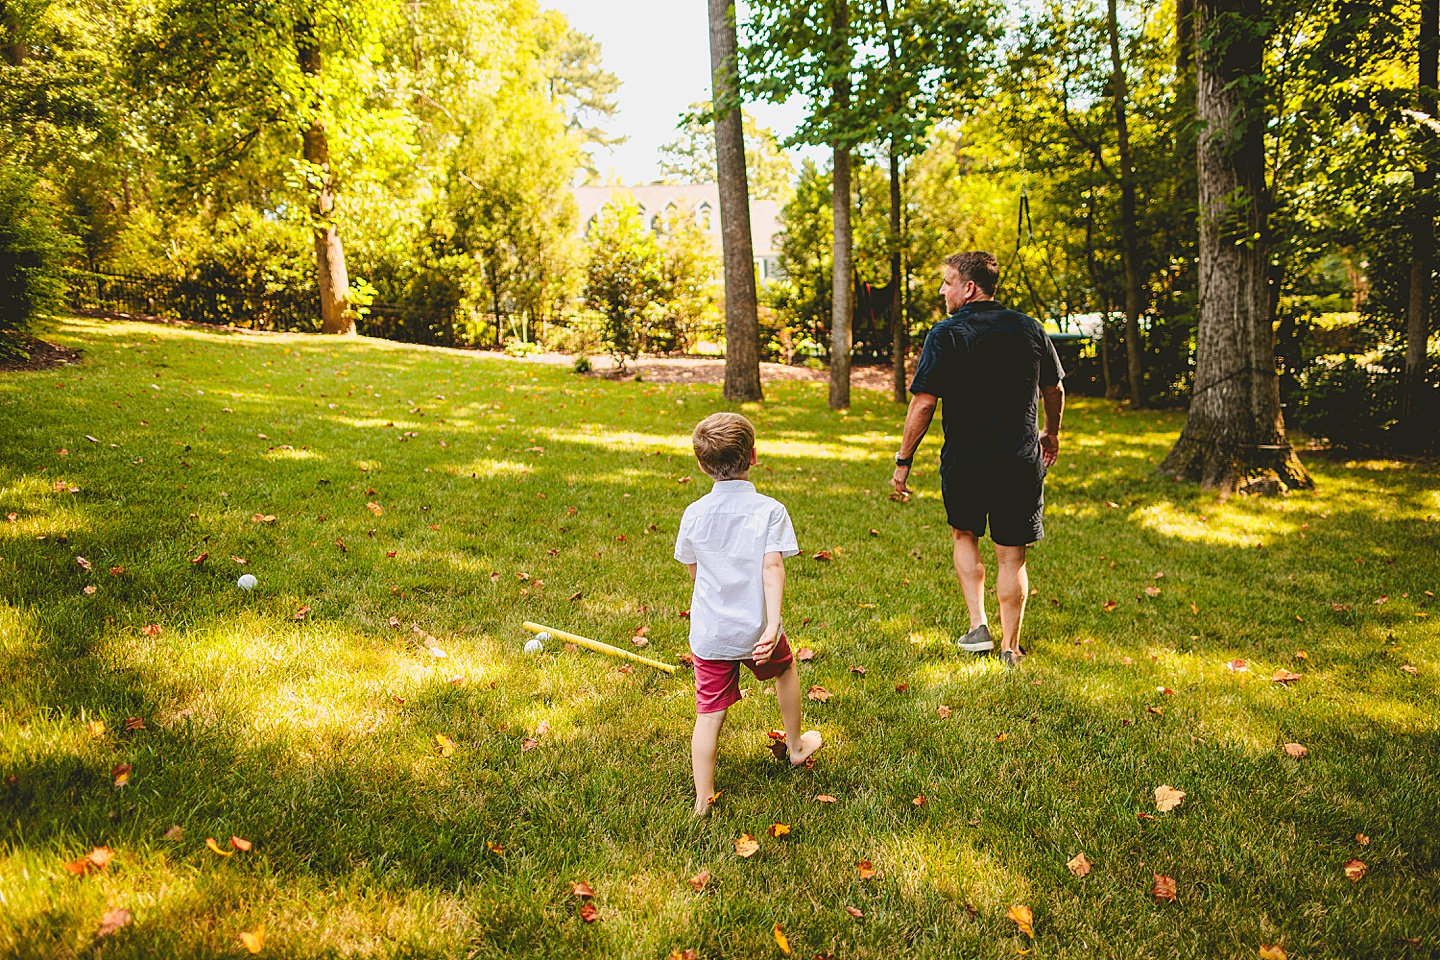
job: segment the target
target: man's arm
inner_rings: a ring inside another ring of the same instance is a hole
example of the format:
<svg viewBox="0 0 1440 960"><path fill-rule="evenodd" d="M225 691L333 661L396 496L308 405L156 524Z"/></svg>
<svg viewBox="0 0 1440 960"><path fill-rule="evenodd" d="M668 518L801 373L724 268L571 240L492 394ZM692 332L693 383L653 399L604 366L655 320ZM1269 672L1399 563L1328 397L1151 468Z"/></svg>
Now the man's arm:
<svg viewBox="0 0 1440 960"><path fill-rule="evenodd" d="M785 571L782 552L770 551L765 554L763 562L762 577L766 609L766 626L754 650L753 658L757 664L763 664L769 660L777 644L781 621L781 608L783 602Z"/></svg>
<svg viewBox="0 0 1440 960"><path fill-rule="evenodd" d="M912 396L907 412L899 453L901 457L906 459L913 458L932 421L938 400L935 395L920 392L916 392ZM895 492L907 500L911 492L906 485L911 467L896 465L892 481Z"/></svg>
<svg viewBox="0 0 1440 960"><path fill-rule="evenodd" d="M1041 392L1044 410L1044 431L1040 440L1044 465L1048 468L1054 465L1058 458L1059 438L1064 405L1064 386L1058 383L1053 386L1042 387Z"/></svg>

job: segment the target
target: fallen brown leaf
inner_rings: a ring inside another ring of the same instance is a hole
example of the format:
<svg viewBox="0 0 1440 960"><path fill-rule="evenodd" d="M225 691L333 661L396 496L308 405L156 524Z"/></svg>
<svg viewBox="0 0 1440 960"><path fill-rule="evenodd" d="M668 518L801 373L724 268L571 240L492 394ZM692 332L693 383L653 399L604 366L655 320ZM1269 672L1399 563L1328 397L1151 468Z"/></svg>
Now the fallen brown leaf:
<svg viewBox="0 0 1440 960"><path fill-rule="evenodd" d="M1007 912L1006 917L1016 923L1019 930L1029 937L1033 939L1034 935L1033 928L1033 914L1031 908L1025 905L1012 905Z"/></svg>
<svg viewBox="0 0 1440 960"><path fill-rule="evenodd" d="M435 738L439 751L440 757L449 757L453 755L456 749L456 744L452 739L443 734L436 734Z"/></svg>
<svg viewBox="0 0 1440 960"><path fill-rule="evenodd" d="M807 698L814 701L825 702L833 695L823 687L817 685L811 687L807 692Z"/></svg>
<svg viewBox="0 0 1440 960"><path fill-rule="evenodd" d="M1067 862L1067 867L1074 876L1081 878L1085 877L1091 872L1092 866L1082 851L1073 858Z"/></svg>
<svg viewBox="0 0 1440 960"><path fill-rule="evenodd" d="M815 655L815 651L808 647L803 647L799 650L795 652L794 658L799 661L810 661L814 659Z"/></svg>
<svg viewBox="0 0 1440 960"><path fill-rule="evenodd" d="M1177 901L1177 888L1175 878L1165 875L1155 874L1151 893L1158 900L1173 902Z"/></svg>
<svg viewBox="0 0 1440 960"><path fill-rule="evenodd" d="M592 898L594 894L593 888L586 882L580 881L572 884L572 888L571 892L574 897L585 899Z"/></svg>
<svg viewBox="0 0 1440 960"><path fill-rule="evenodd" d="M776 838L788 835L791 831L790 825L776 822L769 827L767 831L770 836Z"/></svg>
<svg viewBox="0 0 1440 960"><path fill-rule="evenodd" d="M812 557L812 559L820 561L829 561L833 559L832 551L826 550L818 550Z"/></svg>
<svg viewBox="0 0 1440 960"><path fill-rule="evenodd" d="M734 841L734 846L736 854L743 858L749 858L759 851L759 841L751 834L745 833Z"/></svg>
<svg viewBox="0 0 1440 960"><path fill-rule="evenodd" d="M262 950L264 945L265 939L263 927L250 932L241 932L240 938L247 951L252 954L259 954Z"/></svg>
<svg viewBox="0 0 1440 960"><path fill-rule="evenodd" d="M1357 843L1363 846L1367 846L1371 839L1366 835L1362 833L1357 833L1355 838Z"/></svg>
<svg viewBox="0 0 1440 960"><path fill-rule="evenodd" d="M876 871L870 860L866 859L858 862L857 867L858 872L861 879L869 879L875 876Z"/></svg>
<svg viewBox="0 0 1440 960"><path fill-rule="evenodd" d="M251 842L237 836L231 836L230 841L231 845L237 850L241 852L247 852L251 850L253 846Z"/></svg>
<svg viewBox="0 0 1440 960"><path fill-rule="evenodd" d="M912 804L917 807L924 806L928 803L927 799L925 795L918 795L912 800Z"/></svg>
<svg viewBox="0 0 1440 960"><path fill-rule="evenodd" d="M711 874L709 870L704 870L690 878L687 882L690 887L697 892L702 892L710 880Z"/></svg>
<svg viewBox="0 0 1440 960"><path fill-rule="evenodd" d="M130 910L125 908L117 908L108 911L102 916L100 925L95 935L97 939L110 935L127 926L132 922L132 915Z"/></svg>
<svg viewBox="0 0 1440 960"><path fill-rule="evenodd" d="M132 770L132 766L128 763L121 762L112 767L111 775L114 781L115 787L122 787L128 784Z"/></svg>
<svg viewBox="0 0 1440 960"><path fill-rule="evenodd" d="M1259 948L1258 953L1259 960L1288 960L1288 955L1284 949L1277 945L1266 945L1262 944Z"/></svg>
<svg viewBox="0 0 1440 960"><path fill-rule="evenodd" d="M1302 677L1303 675L1289 671L1284 668L1277 668L1271 678L1273 682L1287 684L1296 681Z"/></svg>
<svg viewBox="0 0 1440 960"><path fill-rule="evenodd" d="M837 802L835 797L825 794L820 794L815 797L816 802L829 804Z"/></svg>
<svg viewBox="0 0 1440 960"><path fill-rule="evenodd" d="M773 934L778 947L781 953L785 956L791 956L791 948L787 937L783 932L778 922L773 925Z"/></svg>
<svg viewBox="0 0 1440 960"><path fill-rule="evenodd" d="M1181 804L1186 796L1185 792L1174 788L1166 784L1158 787L1154 790L1155 803L1157 812L1163 813L1168 812Z"/></svg>
<svg viewBox="0 0 1440 960"><path fill-rule="evenodd" d="M149 636L159 636L162 632L162 628L156 624L147 624L142 630L142 634Z"/></svg>
<svg viewBox="0 0 1440 960"><path fill-rule="evenodd" d="M1308 756L1309 751L1308 748L1298 743L1284 743L1283 748L1287 755L1293 758L1298 759Z"/></svg>
<svg viewBox="0 0 1440 960"><path fill-rule="evenodd" d="M595 923L599 918L599 912L593 903L587 901L581 904L579 911L579 917L586 923Z"/></svg>
<svg viewBox="0 0 1440 960"><path fill-rule="evenodd" d="M1342 866L1345 876L1353 882L1358 882L1366 873L1368 869L1367 865L1363 861L1353 858L1346 861Z"/></svg>
<svg viewBox="0 0 1440 960"><path fill-rule="evenodd" d="M951 708L944 704L937 706L937 714L940 719L948 719L952 714Z"/></svg>
<svg viewBox="0 0 1440 960"><path fill-rule="evenodd" d="M129 717L125 722L124 729L131 732L145 730L146 726L143 719L138 717Z"/></svg>
<svg viewBox="0 0 1440 960"><path fill-rule="evenodd" d="M846 905L844 909L849 914L856 919L863 918L864 915L862 911L854 906Z"/></svg>

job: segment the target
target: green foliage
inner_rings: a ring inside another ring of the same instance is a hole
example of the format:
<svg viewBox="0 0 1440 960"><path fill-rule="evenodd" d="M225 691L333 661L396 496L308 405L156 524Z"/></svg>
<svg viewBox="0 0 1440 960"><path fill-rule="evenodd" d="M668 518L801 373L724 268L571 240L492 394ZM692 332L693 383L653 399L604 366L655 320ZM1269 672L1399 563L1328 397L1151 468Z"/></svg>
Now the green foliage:
<svg viewBox="0 0 1440 960"><path fill-rule="evenodd" d="M681 117L678 139L660 148L659 168L664 182L679 183L711 183L717 181L717 161L712 108L709 102L693 103ZM761 127L747 110L742 115L747 179L751 198L785 202L791 196L794 167L770 127Z"/></svg>
<svg viewBox="0 0 1440 960"><path fill-rule="evenodd" d="M640 352L645 312L657 298L661 281L660 251L633 196L620 196L605 207L587 238L588 254L586 292L586 304L603 318L603 342L622 371L627 359L635 359Z"/></svg>
<svg viewBox="0 0 1440 960"><path fill-rule="evenodd" d="M29 331L34 321L61 306L65 288L63 270L72 246L58 229L55 215L48 202L41 195L35 177L0 161L0 360L25 355Z"/></svg>
<svg viewBox="0 0 1440 960"><path fill-rule="evenodd" d="M220 218L190 238L191 242L179 247L170 264L174 284L168 298L184 320L269 330L318 331L317 289L312 241L307 225L270 219L254 209L239 206L229 215Z"/></svg>
<svg viewBox="0 0 1440 960"><path fill-rule="evenodd" d="M705 338L719 337L721 325L718 301L719 256L707 234L695 222L693 211L671 211L664 216L658 237L648 226L635 199L623 194L605 206L587 238L586 305L603 319L602 342L622 368L642 351L669 353L684 349Z"/></svg>

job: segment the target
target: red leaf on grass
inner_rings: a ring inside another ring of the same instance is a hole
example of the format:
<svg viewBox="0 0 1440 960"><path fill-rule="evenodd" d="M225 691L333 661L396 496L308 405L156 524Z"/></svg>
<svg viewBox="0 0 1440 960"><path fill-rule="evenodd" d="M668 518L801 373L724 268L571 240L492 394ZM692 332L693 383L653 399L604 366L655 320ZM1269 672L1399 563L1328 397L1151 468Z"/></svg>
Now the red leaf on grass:
<svg viewBox="0 0 1440 960"><path fill-rule="evenodd" d="M1175 878L1165 875L1155 874L1151 893L1158 900L1173 902L1177 901L1177 888Z"/></svg>

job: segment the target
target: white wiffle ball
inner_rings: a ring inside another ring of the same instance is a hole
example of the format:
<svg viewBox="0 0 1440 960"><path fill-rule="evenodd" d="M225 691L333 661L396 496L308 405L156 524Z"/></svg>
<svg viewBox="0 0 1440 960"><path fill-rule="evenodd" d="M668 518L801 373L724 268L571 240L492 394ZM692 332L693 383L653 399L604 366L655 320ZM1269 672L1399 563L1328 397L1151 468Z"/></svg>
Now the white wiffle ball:
<svg viewBox="0 0 1440 960"><path fill-rule="evenodd" d="M257 586L258 582L257 578L253 574L245 573L238 578L237 585L242 589L248 591L252 590Z"/></svg>
<svg viewBox="0 0 1440 960"><path fill-rule="evenodd" d="M529 654L536 654L543 651L544 645L540 635L537 635L526 642L524 646L525 652Z"/></svg>

